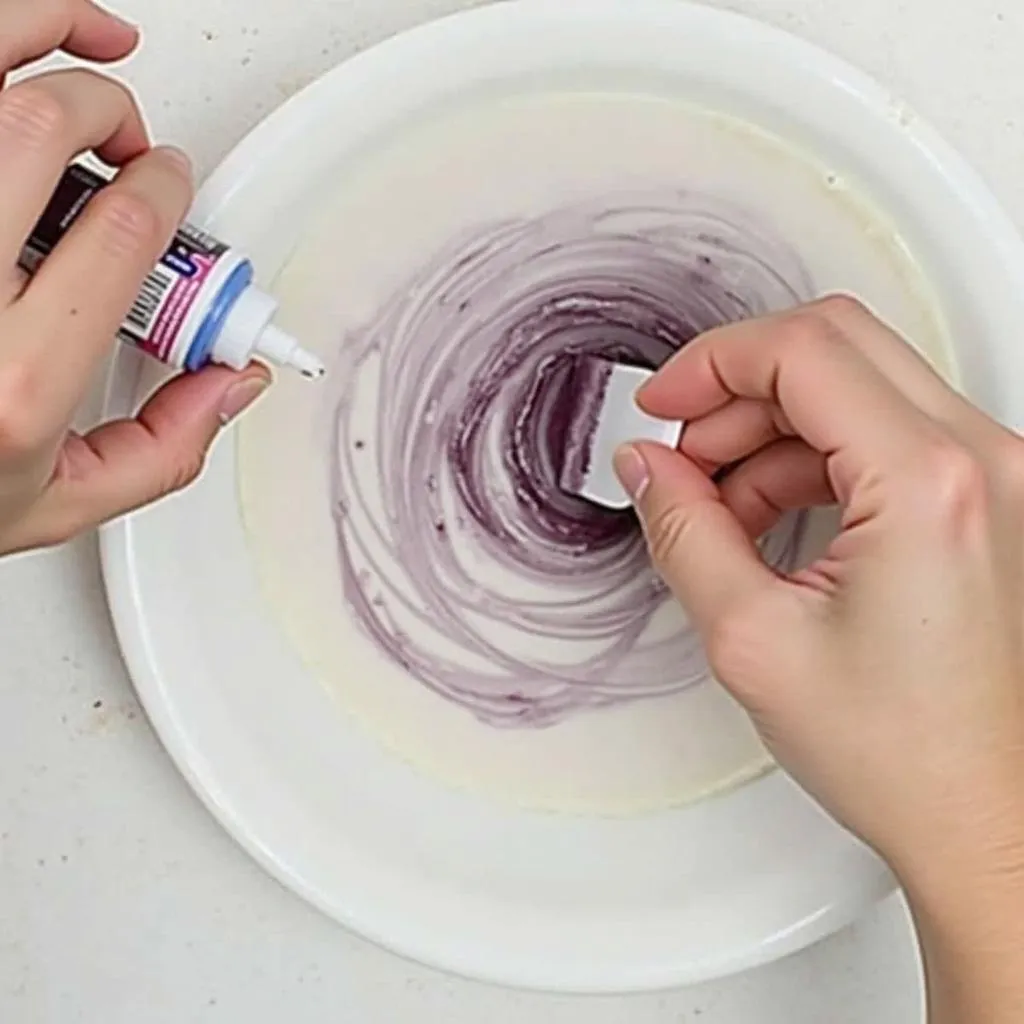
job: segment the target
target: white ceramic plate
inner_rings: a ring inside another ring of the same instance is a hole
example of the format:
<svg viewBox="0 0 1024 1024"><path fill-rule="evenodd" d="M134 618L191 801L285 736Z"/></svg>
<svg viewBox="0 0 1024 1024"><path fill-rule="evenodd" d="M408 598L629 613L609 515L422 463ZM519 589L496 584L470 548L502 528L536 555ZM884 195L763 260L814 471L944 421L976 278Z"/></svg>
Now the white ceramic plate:
<svg viewBox="0 0 1024 1024"><path fill-rule="evenodd" d="M239 521L233 445L223 444L201 483L184 496L107 528L102 539L104 565L117 630L139 693L168 751L212 812L265 869L339 921L399 953L464 974L520 986L593 992L648 989L722 975L789 953L840 927L892 888L888 874L872 856L823 817L780 773L690 809L626 820L590 820L510 810L421 778L348 722L324 688L304 671L261 598ZM892 214L937 288L954 336L971 341L959 354L966 388L999 417L1021 424L1010 388L1024 369L1024 349L1011 349L1024 321L1024 253L1015 232L971 171L940 139L878 85L829 56L776 31L713 9L656 0L589 0L580 4L530 0L485 8L412 31L350 61L298 96L251 134L202 190L197 218L254 256L265 280L277 273L327 176L356 151L427 105L480 88L520 83L670 90L753 121L809 148L861 186ZM135 353L124 351L116 362L108 412L124 413L156 378Z"/></svg>

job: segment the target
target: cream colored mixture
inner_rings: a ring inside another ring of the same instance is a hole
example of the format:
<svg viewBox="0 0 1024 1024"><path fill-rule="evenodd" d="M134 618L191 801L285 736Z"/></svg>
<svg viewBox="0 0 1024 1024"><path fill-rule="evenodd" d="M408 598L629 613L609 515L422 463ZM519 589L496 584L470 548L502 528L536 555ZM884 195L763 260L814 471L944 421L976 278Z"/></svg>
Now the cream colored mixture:
<svg viewBox="0 0 1024 1024"><path fill-rule="evenodd" d="M939 312L920 270L886 217L808 156L744 124L668 99L641 96L548 94L497 99L431 115L353 166L339 168L336 189L277 281L285 326L331 366L346 336L359 329L452 239L495 221L535 217L567 204L655 191L683 190L744 206L790 245L807 266L817 293L839 289L859 294L948 374L952 363ZM770 769L770 762L743 714L714 682L705 682L681 694L573 714L548 729L497 729L429 690L390 659L356 627L342 590L330 490L331 391L284 375L269 397L244 420L240 436L240 484L250 545L273 610L307 665L338 697L340 728L348 715L423 772L500 799L561 811L618 814L672 806L726 789ZM370 438L379 427L371 401L357 411Z"/></svg>

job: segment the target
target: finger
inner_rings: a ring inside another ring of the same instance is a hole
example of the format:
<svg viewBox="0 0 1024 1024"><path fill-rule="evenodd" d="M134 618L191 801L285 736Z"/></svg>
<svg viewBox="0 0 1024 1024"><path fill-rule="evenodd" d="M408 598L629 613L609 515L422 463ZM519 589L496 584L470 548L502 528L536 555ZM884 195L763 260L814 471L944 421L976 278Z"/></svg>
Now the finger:
<svg viewBox="0 0 1024 1024"><path fill-rule="evenodd" d="M822 455L799 440L787 439L773 443L736 467L720 484L721 500L737 519L751 538L757 540L772 529L787 512L833 504L837 501L828 478L827 462Z"/></svg>
<svg viewBox="0 0 1024 1024"><path fill-rule="evenodd" d="M651 414L690 421L704 417L740 397L770 403L783 413L797 434L824 455L843 454L842 465L853 473L869 471L880 479L890 478L918 460L923 449L946 441L941 430L832 324L812 309L801 309L785 316L749 321L711 331L682 350L639 392L638 401Z"/></svg>
<svg viewBox="0 0 1024 1024"><path fill-rule="evenodd" d="M50 545L190 485L199 475L209 449L223 427L239 415L265 391L271 380L268 370L256 364L240 374L218 366L179 376L159 390L134 419L107 423L85 436L70 435L59 458L55 476L14 537L6 539L7 550Z"/></svg>
<svg viewBox="0 0 1024 1024"><path fill-rule="evenodd" d="M129 54L138 43L139 36L137 28L88 0L0 0L0 25L5 26L0 41L0 84L5 73L41 58L58 49L89 60L107 62L121 59Z"/></svg>
<svg viewBox="0 0 1024 1024"><path fill-rule="evenodd" d="M934 369L910 343L881 320L863 303L852 296L837 292L797 308L769 315L748 323L765 327L789 323L796 317L816 317L840 334L898 386L918 406L931 414L957 399L957 395Z"/></svg>
<svg viewBox="0 0 1024 1024"><path fill-rule="evenodd" d="M3 186L0 190L0 265L14 265L25 242L51 198L69 161L86 149L94 149L111 164L120 164L142 153L150 144L138 109L129 91L121 84L88 71L77 69L39 76L24 81L0 93L0 170Z"/></svg>
<svg viewBox="0 0 1024 1024"><path fill-rule="evenodd" d="M776 575L763 563L758 550L738 520L722 501L719 491L709 478L678 452L659 445L640 443L623 447L616 454L615 466L621 481L631 495L644 528L653 563L687 611L699 630L706 635L721 617L778 581Z"/></svg>
<svg viewBox="0 0 1024 1024"><path fill-rule="evenodd" d="M8 343L5 353L29 363L39 363L60 368L50 375L48 408L54 418L68 414L78 401L82 381L88 378L109 351L117 332L147 276L166 249L189 204L192 194L191 174L184 156L171 149L154 149L128 165L90 204L42 267L11 311L25 324L24 341Z"/></svg>
<svg viewBox="0 0 1024 1024"><path fill-rule="evenodd" d="M1005 430L977 408L941 376L938 372L912 344L876 317L866 305L851 296L838 294L823 298L810 307L836 326L887 378L895 383L906 397L931 418L950 427L965 439L973 439L983 442L997 433L1005 436Z"/></svg>
<svg viewBox="0 0 1024 1024"><path fill-rule="evenodd" d="M72 27L60 44L60 49L80 58L101 63L109 63L123 59L131 53L139 43L140 35L138 27L123 17L91 0L79 0L72 3L73 21Z"/></svg>
<svg viewBox="0 0 1024 1024"><path fill-rule="evenodd" d="M929 416L944 421L971 408L948 384L912 344L876 316L864 303L849 295L835 294L823 298L811 304L808 308L832 324L890 380L894 382L903 394Z"/></svg>
<svg viewBox="0 0 1024 1024"><path fill-rule="evenodd" d="M946 421L953 416L973 411L973 407L960 396L910 343L881 320L863 303L855 297L841 293L827 296L794 310L786 311L754 321L747 321L753 325L783 326L796 317L816 317L860 352L913 403L933 418ZM655 385L644 393L644 407L650 402L657 404L664 398L671 401L671 395L661 393Z"/></svg>
<svg viewBox="0 0 1024 1024"><path fill-rule="evenodd" d="M769 403L746 399L736 399L704 417L687 423L679 447L681 452L704 468L710 465L717 468L739 461L793 431L781 412Z"/></svg>

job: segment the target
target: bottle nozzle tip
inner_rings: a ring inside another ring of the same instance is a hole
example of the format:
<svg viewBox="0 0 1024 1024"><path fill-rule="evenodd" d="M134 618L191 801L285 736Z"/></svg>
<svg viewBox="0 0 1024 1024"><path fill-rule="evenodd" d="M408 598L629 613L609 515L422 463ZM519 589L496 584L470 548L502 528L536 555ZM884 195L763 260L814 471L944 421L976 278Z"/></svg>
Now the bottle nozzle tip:
<svg viewBox="0 0 1024 1024"><path fill-rule="evenodd" d="M326 369L322 362L310 353L298 347L288 360L288 364L297 369L306 379L315 380L323 378L326 374Z"/></svg>
<svg viewBox="0 0 1024 1024"><path fill-rule="evenodd" d="M326 368L319 358L299 345L296 339L273 324L268 324L260 338L255 351L279 365L290 367L298 371L307 379L316 380L325 376Z"/></svg>

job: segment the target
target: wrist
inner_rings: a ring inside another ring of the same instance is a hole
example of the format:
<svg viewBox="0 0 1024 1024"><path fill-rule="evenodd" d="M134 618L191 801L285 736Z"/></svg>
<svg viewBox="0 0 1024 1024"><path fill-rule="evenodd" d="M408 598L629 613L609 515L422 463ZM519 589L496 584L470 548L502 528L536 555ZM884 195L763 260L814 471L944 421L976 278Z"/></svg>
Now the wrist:
<svg viewBox="0 0 1024 1024"><path fill-rule="evenodd" d="M970 805L953 802L942 817L929 827L923 823L917 834L883 853L899 879L909 899L936 913L957 913L961 902L970 903L972 898L991 897L1024 890L1024 792L1017 792L1017 786L1024 788L1024 775L1019 781L1001 790L1002 796L980 797Z"/></svg>
<svg viewBox="0 0 1024 1024"><path fill-rule="evenodd" d="M987 1024L1019 1024L1024 1006L1024 837L1013 848L987 849L960 860L942 859L930 869L920 869L903 882L921 947L929 1009L928 1020L934 1024L962 1024L983 1021Z"/></svg>
<svg viewBox="0 0 1024 1024"><path fill-rule="evenodd" d="M1021 955L1024 950L1024 794L1017 794L1016 787L998 790L1004 798L977 799L971 808L949 818L948 826L942 831L922 832L915 841L889 860L904 889L921 942L931 1004L944 1007L948 1012L931 1016L934 1021L984 1020L992 1024L1018 1020L1024 1001L1024 974Z"/></svg>
<svg viewBox="0 0 1024 1024"><path fill-rule="evenodd" d="M944 750L942 760L933 754L922 758L923 764L896 776L868 838L891 867L909 896L941 909L963 888L980 888L986 892L1024 884L1024 739L1019 743L990 743L985 756Z"/></svg>
<svg viewBox="0 0 1024 1024"><path fill-rule="evenodd" d="M970 941L976 941L980 934L1011 930L1019 935L1024 949L1024 831L1019 835L998 844L989 840L968 849L957 844L937 853L931 862L905 867L894 866L915 919Z"/></svg>

